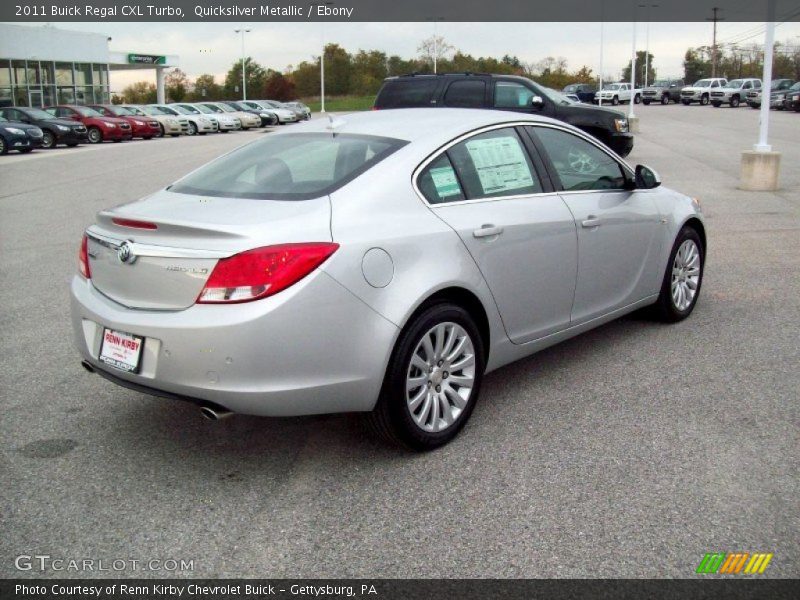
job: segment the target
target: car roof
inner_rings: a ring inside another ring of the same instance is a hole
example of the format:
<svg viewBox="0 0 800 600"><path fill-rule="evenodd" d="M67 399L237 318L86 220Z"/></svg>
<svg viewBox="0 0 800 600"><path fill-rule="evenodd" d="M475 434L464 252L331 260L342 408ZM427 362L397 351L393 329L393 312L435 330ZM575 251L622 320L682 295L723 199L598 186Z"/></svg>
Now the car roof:
<svg viewBox="0 0 800 600"><path fill-rule="evenodd" d="M554 123L568 127L565 123L545 117L516 112L481 109L444 108L403 108L340 114L328 113L330 118L317 118L295 127L307 132L321 131L330 132L332 118L335 132L380 136L412 141L435 138L449 139L460 134L486 126L511 122Z"/></svg>

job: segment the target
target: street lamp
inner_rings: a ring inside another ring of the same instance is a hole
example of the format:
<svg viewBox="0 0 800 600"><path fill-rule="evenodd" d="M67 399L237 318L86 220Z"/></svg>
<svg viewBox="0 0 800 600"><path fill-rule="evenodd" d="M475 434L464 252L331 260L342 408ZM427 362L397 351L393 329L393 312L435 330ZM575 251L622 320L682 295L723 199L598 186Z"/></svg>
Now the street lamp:
<svg viewBox="0 0 800 600"><path fill-rule="evenodd" d="M251 29L241 28L243 29L235 29L235 32L241 34L241 50L242 72L242 99L247 101L246 92L246 67L245 48L244 43L245 33L251 32Z"/></svg>
<svg viewBox="0 0 800 600"><path fill-rule="evenodd" d="M631 66L630 87L631 85L630 93L628 119L630 127L631 119L635 118L634 110L635 98L635 87L636 65L636 28L637 22L636 7L634 7L634 15L632 25L632 49Z"/></svg>
<svg viewBox="0 0 800 600"><path fill-rule="evenodd" d="M321 93L321 112L325 114L325 72L324 68L325 50L325 17L323 17L322 26L322 51L320 59L320 73L321 85L320 89ZM334 5L334 1L329 1L324 3L325 6L330 6Z"/></svg>
<svg viewBox="0 0 800 600"><path fill-rule="evenodd" d="M649 73L649 39L650 19L651 21L650 12L651 8L657 8L661 5L657 4L650 4L646 5L640 4L639 6L640 8L647 7L646 35L646 48L644 72L644 87L648 87Z"/></svg>

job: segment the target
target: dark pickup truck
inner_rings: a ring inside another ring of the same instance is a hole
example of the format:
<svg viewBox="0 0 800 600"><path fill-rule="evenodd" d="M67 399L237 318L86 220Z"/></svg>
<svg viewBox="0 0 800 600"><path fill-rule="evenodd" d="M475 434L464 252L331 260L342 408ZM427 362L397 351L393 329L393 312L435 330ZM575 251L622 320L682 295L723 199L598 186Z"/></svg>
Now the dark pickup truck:
<svg viewBox="0 0 800 600"><path fill-rule="evenodd" d="M633 148L634 139L628 128L628 122L624 113L608 108L588 105L570 100L561 93L539 85L527 78L518 76L470 73L451 74L415 74L386 78L378 93L373 109L378 110L399 108L444 107L494 109L546 116L563 121L579 128L595 137L621 156L627 156Z"/></svg>

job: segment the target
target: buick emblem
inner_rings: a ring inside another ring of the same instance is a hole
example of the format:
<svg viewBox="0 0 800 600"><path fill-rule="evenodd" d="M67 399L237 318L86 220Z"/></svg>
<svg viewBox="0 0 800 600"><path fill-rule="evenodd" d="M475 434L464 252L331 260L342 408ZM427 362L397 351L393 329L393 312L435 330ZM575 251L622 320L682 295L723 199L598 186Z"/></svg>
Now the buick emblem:
<svg viewBox="0 0 800 600"><path fill-rule="evenodd" d="M131 243L128 241L124 241L119 247L117 251L117 257L121 263L133 263L136 258L131 248Z"/></svg>

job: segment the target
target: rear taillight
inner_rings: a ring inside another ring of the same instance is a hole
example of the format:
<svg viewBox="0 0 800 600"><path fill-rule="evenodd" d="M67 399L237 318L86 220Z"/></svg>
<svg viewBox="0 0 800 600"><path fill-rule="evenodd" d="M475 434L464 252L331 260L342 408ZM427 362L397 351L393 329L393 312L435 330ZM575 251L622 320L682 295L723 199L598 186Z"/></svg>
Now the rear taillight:
<svg viewBox="0 0 800 600"><path fill-rule="evenodd" d="M84 234L79 251L79 271L82 276L87 279L91 279L91 274L88 253L88 237Z"/></svg>
<svg viewBox="0 0 800 600"><path fill-rule="evenodd" d="M264 247L246 251L218 261L196 303L229 303L246 302L271 296L291 286L309 274L336 251L340 245L333 243L297 243Z"/></svg>

